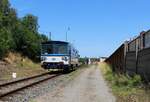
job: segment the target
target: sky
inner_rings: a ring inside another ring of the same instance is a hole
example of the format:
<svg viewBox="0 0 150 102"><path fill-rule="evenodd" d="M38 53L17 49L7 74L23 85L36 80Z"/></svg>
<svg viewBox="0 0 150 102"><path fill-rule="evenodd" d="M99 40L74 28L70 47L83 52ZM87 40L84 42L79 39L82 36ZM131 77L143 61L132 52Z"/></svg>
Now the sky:
<svg viewBox="0 0 150 102"><path fill-rule="evenodd" d="M111 55L124 41L129 39L137 35L142 31L145 30L145 31L150 29L150 17L149 8L150 0L10 0L11 6L17 10L19 17L23 17L27 14L32 14L38 17L39 27L40 25L39 32L44 33L48 36L50 31L52 35L52 40L65 40L66 32L68 33L68 41L74 44L74 45L79 51L81 56L94 57L99 57L103 56L107 57ZM70 30L68 32L67 30L69 26Z"/></svg>

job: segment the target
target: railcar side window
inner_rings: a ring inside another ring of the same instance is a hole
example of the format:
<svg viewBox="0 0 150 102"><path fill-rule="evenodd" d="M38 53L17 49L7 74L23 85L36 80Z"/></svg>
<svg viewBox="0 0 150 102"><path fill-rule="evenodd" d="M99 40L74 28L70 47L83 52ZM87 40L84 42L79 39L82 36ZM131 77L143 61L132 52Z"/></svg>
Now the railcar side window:
<svg viewBox="0 0 150 102"><path fill-rule="evenodd" d="M143 47L147 48L150 47L150 32L148 32L147 34L146 32L144 39L145 37L144 41L144 45L146 46Z"/></svg>
<svg viewBox="0 0 150 102"><path fill-rule="evenodd" d="M52 48L49 47L47 51L48 54L51 54L52 52Z"/></svg>
<svg viewBox="0 0 150 102"><path fill-rule="evenodd" d="M58 53L63 54L67 54L68 53L67 46L68 45L60 45L59 48Z"/></svg>

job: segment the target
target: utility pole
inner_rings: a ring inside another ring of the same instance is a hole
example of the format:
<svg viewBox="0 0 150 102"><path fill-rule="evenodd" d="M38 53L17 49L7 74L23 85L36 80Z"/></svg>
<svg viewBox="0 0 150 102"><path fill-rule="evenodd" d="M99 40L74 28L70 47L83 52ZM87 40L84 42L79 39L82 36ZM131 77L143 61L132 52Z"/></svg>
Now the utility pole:
<svg viewBox="0 0 150 102"><path fill-rule="evenodd" d="M52 40L51 37L51 32L49 32L49 40L51 41Z"/></svg>
<svg viewBox="0 0 150 102"><path fill-rule="evenodd" d="M68 40L68 31L70 31L70 27L68 27L66 33L66 43Z"/></svg>
<svg viewBox="0 0 150 102"><path fill-rule="evenodd" d="M66 43L68 40L67 36L68 38L68 32L66 30Z"/></svg>

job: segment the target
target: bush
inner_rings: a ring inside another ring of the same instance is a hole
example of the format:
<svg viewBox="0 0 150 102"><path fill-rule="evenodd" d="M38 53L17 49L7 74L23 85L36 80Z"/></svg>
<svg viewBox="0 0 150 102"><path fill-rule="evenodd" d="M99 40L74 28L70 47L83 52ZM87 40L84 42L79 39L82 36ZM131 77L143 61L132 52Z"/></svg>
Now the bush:
<svg viewBox="0 0 150 102"><path fill-rule="evenodd" d="M129 85L132 86L137 86L141 83L141 79L140 75L134 75L129 81Z"/></svg>

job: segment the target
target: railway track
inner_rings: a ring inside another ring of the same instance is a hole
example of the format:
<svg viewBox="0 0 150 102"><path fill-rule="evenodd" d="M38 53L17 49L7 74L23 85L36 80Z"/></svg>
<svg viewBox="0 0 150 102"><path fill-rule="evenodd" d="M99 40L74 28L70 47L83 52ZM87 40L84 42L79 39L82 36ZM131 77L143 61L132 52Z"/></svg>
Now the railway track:
<svg viewBox="0 0 150 102"><path fill-rule="evenodd" d="M26 89L31 87L32 88L34 86L43 82L54 78L61 75L61 74L43 73L45 74L42 74L26 78L15 81L10 82L6 83L0 85L0 99L1 99L8 96L12 94L14 94L19 91L23 91L21 90Z"/></svg>

